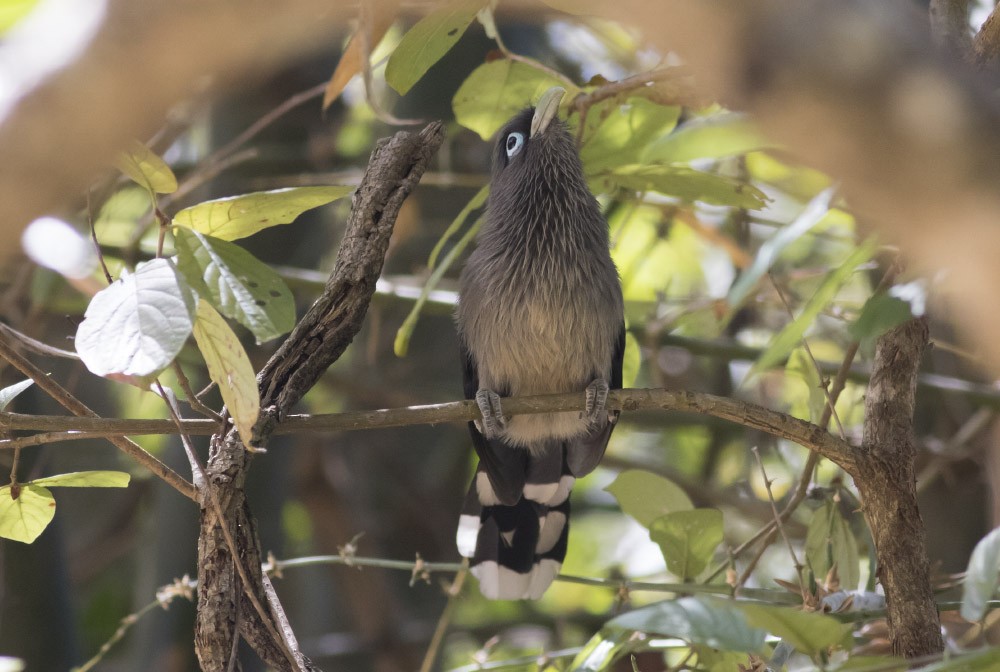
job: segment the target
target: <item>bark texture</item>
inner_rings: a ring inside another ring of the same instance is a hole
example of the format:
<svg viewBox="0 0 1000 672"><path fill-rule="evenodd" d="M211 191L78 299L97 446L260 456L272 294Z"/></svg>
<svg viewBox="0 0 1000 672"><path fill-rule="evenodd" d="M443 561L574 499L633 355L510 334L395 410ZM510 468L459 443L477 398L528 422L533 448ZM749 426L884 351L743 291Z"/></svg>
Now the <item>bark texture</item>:
<svg viewBox="0 0 1000 672"><path fill-rule="evenodd" d="M360 328L372 296L398 212L407 195L413 190L444 137L441 124L432 122L419 135L403 132L379 143L371 157L367 171L353 198L352 212L334 269L322 294L257 377L264 409L255 429L255 444L263 447L277 423L344 351ZM244 489L251 456L233 430L225 436L213 436L204 487L212 489L219 510L207 492L202 492L199 545L198 604L195 639L198 658L205 672L222 672L228 670L236 636L242 636L268 665L280 670L316 670L299 652L278 601L262 573L259 540ZM243 586L221 525L227 525L236 544L238 560L253 586ZM247 596L251 591L267 611L268 620L261 619L253 601Z"/></svg>
<svg viewBox="0 0 1000 672"><path fill-rule="evenodd" d="M867 392L862 446L857 452L857 470L855 481L863 500L864 509L876 548L878 577L884 589L887 602L887 616L893 653L910 659L943 651L940 622L931 587L929 563L925 547L925 532L917 504L914 462L916 454L913 426L917 373L928 338L928 325L923 317L905 323L880 337L877 344L872 378Z"/></svg>

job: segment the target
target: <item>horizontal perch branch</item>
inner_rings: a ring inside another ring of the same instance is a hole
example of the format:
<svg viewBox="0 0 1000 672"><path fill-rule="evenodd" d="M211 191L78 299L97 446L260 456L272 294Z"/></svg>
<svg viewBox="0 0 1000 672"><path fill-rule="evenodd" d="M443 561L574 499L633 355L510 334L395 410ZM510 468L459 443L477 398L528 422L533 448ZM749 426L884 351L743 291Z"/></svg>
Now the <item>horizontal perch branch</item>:
<svg viewBox="0 0 1000 672"><path fill-rule="evenodd" d="M853 447L816 425L752 403L696 392L661 389L627 389L610 392L607 405L611 409L625 411L674 411L714 416L800 444L833 461L853 475L855 467ZM277 425L275 433L284 434L308 431L342 431L467 421L481 417L474 401L464 401L370 411L356 411L318 415L290 415ZM178 430L172 420L122 419L26 415L0 412L0 430L29 430L58 433L50 435L55 441L109 435L175 434ZM503 401L504 412L514 415L578 410L584 408L584 395L577 393L510 398ZM210 435L218 430L218 423L207 419L187 419L182 421L184 431L193 435ZM0 448L38 444L33 436L0 441Z"/></svg>

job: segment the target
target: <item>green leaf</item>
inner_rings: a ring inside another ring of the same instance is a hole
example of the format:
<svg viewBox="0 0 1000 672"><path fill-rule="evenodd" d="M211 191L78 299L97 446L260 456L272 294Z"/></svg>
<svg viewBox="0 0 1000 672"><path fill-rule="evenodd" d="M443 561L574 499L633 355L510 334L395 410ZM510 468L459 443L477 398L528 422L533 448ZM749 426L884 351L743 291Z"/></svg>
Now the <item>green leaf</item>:
<svg viewBox="0 0 1000 672"><path fill-rule="evenodd" d="M703 644L719 650L754 652L763 650L766 633L749 625L746 616L728 601L698 597L686 597L675 600L667 600L618 616L607 623L606 628L623 629L679 638L693 644Z"/></svg>
<svg viewBox="0 0 1000 672"><path fill-rule="evenodd" d="M461 125L476 132L485 140L489 140L494 133L516 113L533 102L547 89L556 85L566 87L566 83L541 70L521 62L499 59L480 65L464 81L453 98L452 104L456 119ZM576 94L577 90L568 90L564 100L571 100Z"/></svg>
<svg viewBox="0 0 1000 672"><path fill-rule="evenodd" d="M597 175L596 182L602 191L609 191L615 186L635 191L655 191L688 202L699 201L710 204L751 209L763 208L767 200L766 195L754 186L742 181L696 170L686 166L659 164L628 164L616 167L613 172Z"/></svg>
<svg viewBox="0 0 1000 672"><path fill-rule="evenodd" d="M193 331L196 342L206 362L210 378L218 384L221 396L244 444L250 446L253 428L258 418L260 407L259 393L254 371L247 355L236 335L219 314L205 301L198 301L197 318Z"/></svg>
<svg viewBox="0 0 1000 672"><path fill-rule="evenodd" d="M484 218L480 217L459 240L435 269L425 283L418 298L403 323L397 331L394 341L394 352L398 358L407 356L409 343L423 307L427 299L445 273L464 250L471 242L479 230Z"/></svg>
<svg viewBox="0 0 1000 672"><path fill-rule="evenodd" d="M0 411L4 411L11 402L21 393L33 384L33 381L29 379L11 385L0 390Z"/></svg>
<svg viewBox="0 0 1000 672"><path fill-rule="evenodd" d="M701 508L692 510L673 512L655 519L649 526L650 538L660 546L669 571L685 580L695 579L707 566L716 549L723 539L723 513L716 509Z"/></svg>
<svg viewBox="0 0 1000 672"><path fill-rule="evenodd" d="M859 556L857 542L835 501L828 500L814 512L809 524L805 545L806 554L817 581L821 581L836 562L841 585L848 591L857 589L860 579Z"/></svg>
<svg viewBox="0 0 1000 672"><path fill-rule="evenodd" d="M777 636L800 652L812 656L835 646L850 646L851 642L852 625L842 623L834 618L817 613L806 612L793 608L758 604L738 603L738 607L743 611L751 625L765 630Z"/></svg>
<svg viewBox="0 0 1000 672"><path fill-rule="evenodd" d="M874 239L869 239L855 250L839 267L827 274L820 286L807 302L798 316L774 336L765 350L751 369L748 378L761 371L769 369L785 359L792 350L799 345L806 331L813 323L822 310L828 306L859 265L871 259L877 249L877 245Z"/></svg>
<svg viewBox="0 0 1000 672"><path fill-rule="evenodd" d="M627 630L605 627L593 636L586 644L569 666L569 672L591 672L599 670L610 670L615 661L631 649L633 632Z"/></svg>
<svg viewBox="0 0 1000 672"><path fill-rule="evenodd" d="M44 530L54 517L56 504L51 492L44 487L28 484L19 486L18 498L14 499L10 485L0 487L0 537L31 544Z"/></svg>
<svg viewBox="0 0 1000 672"><path fill-rule="evenodd" d="M894 327L910 319L912 315L910 304L902 299L883 293L879 293L869 298L864 305L858 319L850 325L848 331L854 339L863 343L870 343Z"/></svg>
<svg viewBox="0 0 1000 672"><path fill-rule="evenodd" d="M458 0L449 3L420 20L406 33L390 57L385 69L385 77L388 84L400 94L406 94L421 77L457 43L485 3L485 0Z"/></svg>
<svg viewBox="0 0 1000 672"><path fill-rule="evenodd" d="M131 478L128 473L116 471L84 471L61 474L37 479L30 482L31 485L51 487L97 487L104 488L108 487L123 488L128 486Z"/></svg>
<svg viewBox="0 0 1000 672"><path fill-rule="evenodd" d="M760 278L768 271L784 249L810 230L824 218L829 210L836 193L836 187L830 187L817 194L806 206L794 222L779 231L761 246L751 266L743 272L730 291L727 300L730 306L738 306L756 286Z"/></svg>
<svg viewBox="0 0 1000 672"><path fill-rule="evenodd" d="M970 557L963 589L961 612L962 617L969 621L976 622L981 620L985 614L988 601L992 599L996 591L1000 569L1000 527L992 531L977 543Z"/></svg>
<svg viewBox="0 0 1000 672"><path fill-rule="evenodd" d="M1000 648L995 647L979 651L967 655L955 656L950 659L920 668L920 672L994 672L1000 668Z"/></svg>
<svg viewBox="0 0 1000 672"><path fill-rule="evenodd" d="M191 333L194 313L194 296L172 262L166 259L155 259L138 265L134 273L123 271L121 278L93 296L76 334L75 347L86 367L96 375L132 383L143 387L172 362Z"/></svg>
<svg viewBox="0 0 1000 672"><path fill-rule="evenodd" d="M641 348L636 338L632 333L627 331L625 335L625 346L622 369L622 373L623 387L630 388L634 386L640 372L641 364Z"/></svg>
<svg viewBox="0 0 1000 672"><path fill-rule="evenodd" d="M587 175L595 175L613 170L622 165L638 163L640 156L653 140L667 134L675 127L680 114L680 106L664 106L643 98L634 97L628 99L624 106L615 100L610 101L606 109L592 109L586 118L599 120L591 131L590 124L580 154Z"/></svg>
<svg viewBox="0 0 1000 672"><path fill-rule="evenodd" d="M162 159L143 144L137 141L131 141L129 149L121 153L116 160L116 166L128 177L151 193L160 193L167 194L176 191L178 186L176 178L170 168Z"/></svg>
<svg viewBox="0 0 1000 672"><path fill-rule="evenodd" d="M673 512L692 510L693 505L690 499L682 489L667 479L644 470L627 470L620 473L612 483L604 489L616 498L623 512L631 516L648 529L656 519Z"/></svg>
<svg viewBox="0 0 1000 672"><path fill-rule="evenodd" d="M187 281L201 297L208 299L221 313L247 327L254 335L258 344L275 338L291 330L295 323L295 306L291 292L278 274L247 251L232 243L185 228L175 228L175 247L177 251L177 266Z"/></svg>
<svg viewBox="0 0 1000 672"><path fill-rule="evenodd" d="M685 163L699 159L716 159L742 154L772 146L756 130L743 114L725 113L704 117L696 118L681 125L671 133L659 138L647 146L642 156L643 161L649 163Z"/></svg>
<svg viewBox="0 0 1000 672"><path fill-rule="evenodd" d="M827 403L819 373L803 347L797 347L791 353L785 366L786 382L789 386L786 397L790 397L791 405L790 412L797 417L810 420L815 423L820 419ZM802 401L803 397L800 393L801 386L795 384L796 377L805 384L808 393L805 397L807 409L802 408Z"/></svg>
<svg viewBox="0 0 1000 672"><path fill-rule="evenodd" d="M249 236L263 229L292 222L303 212L332 202L348 195L354 191L354 186L316 186L290 188L259 192L207 201L185 209L176 214L172 222L177 226L186 227L223 240L230 241Z"/></svg>

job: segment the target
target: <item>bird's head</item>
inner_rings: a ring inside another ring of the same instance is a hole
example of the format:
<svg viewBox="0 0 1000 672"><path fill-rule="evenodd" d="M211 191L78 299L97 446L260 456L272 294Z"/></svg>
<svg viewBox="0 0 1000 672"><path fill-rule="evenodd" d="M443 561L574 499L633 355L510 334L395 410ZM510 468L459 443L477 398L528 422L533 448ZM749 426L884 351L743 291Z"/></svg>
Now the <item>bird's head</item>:
<svg viewBox="0 0 1000 672"><path fill-rule="evenodd" d="M497 136L493 167L493 192L507 188L523 188L528 185L537 186L548 183L554 186L556 182L566 179L576 182L583 180L582 168L575 141L564 122L558 119L559 105L566 91L560 87L552 87L542 95L535 107L525 109L513 117L502 129Z"/></svg>

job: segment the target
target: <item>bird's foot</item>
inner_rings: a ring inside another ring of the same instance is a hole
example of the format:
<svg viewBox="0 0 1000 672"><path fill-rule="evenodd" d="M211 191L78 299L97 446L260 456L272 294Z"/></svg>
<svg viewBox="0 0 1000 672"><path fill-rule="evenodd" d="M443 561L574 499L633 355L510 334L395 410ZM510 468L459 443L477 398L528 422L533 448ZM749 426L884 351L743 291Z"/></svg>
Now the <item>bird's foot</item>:
<svg viewBox="0 0 1000 672"><path fill-rule="evenodd" d="M482 415L482 421L475 421L481 433L488 439L497 439L507 426L507 418L503 415L500 396L496 392L486 389L480 389L476 394L476 402Z"/></svg>
<svg viewBox="0 0 1000 672"><path fill-rule="evenodd" d="M587 421L589 426L596 429L602 428L608 422L609 418L606 406L609 392L609 385L606 380L599 378L592 381L586 388L586 399L585 410L583 416Z"/></svg>

